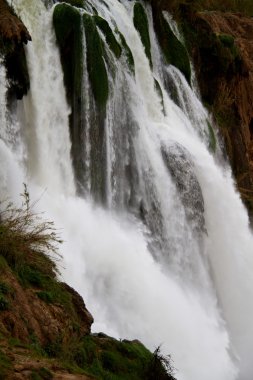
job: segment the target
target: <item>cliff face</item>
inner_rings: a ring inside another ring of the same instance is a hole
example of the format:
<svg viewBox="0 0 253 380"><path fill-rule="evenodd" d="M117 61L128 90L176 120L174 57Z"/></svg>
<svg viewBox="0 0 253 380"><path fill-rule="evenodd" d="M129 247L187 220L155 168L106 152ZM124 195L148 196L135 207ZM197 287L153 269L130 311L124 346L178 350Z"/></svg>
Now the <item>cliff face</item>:
<svg viewBox="0 0 253 380"><path fill-rule="evenodd" d="M189 54L193 59L203 101L208 109L213 113L224 141L225 149L230 161L237 186L242 198L248 209L251 217L253 208L253 99L252 95L253 85L253 19L238 13L214 11L207 11L200 3L162 0L149 0L152 6L155 24L159 26L157 21L164 9L172 13L183 31Z"/></svg>
<svg viewBox="0 0 253 380"><path fill-rule="evenodd" d="M221 131L236 180L239 191L250 212L252 212L253 198L253 85L253 19L239 14L212 12L201 12L194 15L191 26L192 30L188 29L194 60L203 100L213 112Z"/></svg>
<svg viewBox="0 0 253 380"><path fill-rule="evenodd" d="M32 39L27 29L14 13L5 0L0 0L0 54L4 59L5 64L9 81L9 97L13 96L19 99L26 94L29 89L30 83L24 49L24 44L25 44Z"/></svg>

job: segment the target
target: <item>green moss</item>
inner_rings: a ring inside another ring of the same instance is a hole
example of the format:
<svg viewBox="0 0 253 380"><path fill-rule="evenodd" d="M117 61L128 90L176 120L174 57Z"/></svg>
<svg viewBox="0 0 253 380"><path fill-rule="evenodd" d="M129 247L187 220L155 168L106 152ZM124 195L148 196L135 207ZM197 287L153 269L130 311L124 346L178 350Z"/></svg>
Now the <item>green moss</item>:
<svg viewBox="0 0 253 380"><path fill-rule="evenodd" d="M93 17L96 23L96 24L101 30L105 36L106 40L107 43L117 59L118 58L121 56L122 49L120 45L116 39L113 32L110 27L107 21L101 17L96 15Z"/></svg>
<svg viewBox="0 0 253 380"><path fill-rule="evenodd" d="M36 293L39 298L45 302L45 303L50 304L54 303L54 297L52 293L53 292L47 291L41 291Z"/></svg>
<svg viewBox="0 0 253 380"><path fill-rule="evenodd" d="M42 367L41 368L37 370L33 370L30 376L30 379L33 380L49 380L53 379L53 373L46 368Z"/></svg>
<svg viewBox="0 0 253 380"><path fill-rule="evenodd" d="M0 281L0 294L6 295L11 293L12 291L12 290L9 285L4 282Z"/></svg>
<svg viewBox="0 0 253 380"><path fill-rule="evenodd" d="M82 8L84 7L84 0L63 0L65 1L60 1L62 2L70 4L72 6Z"/></svg>
<svg viewBox="0 0 253 380"><path fill-rule="evenodd" d="M116 32L119 34L122 46L123 46L124 52L127 58L128 65L130 70L134 75L135 72L135 64L132 52L131 51L131 50L126 42L126 41L123 35L118 31Z"/></svg>
<svg viewBox="0 0 253 380"><path fill-rule="evenodd" d="M174 34L169 25L162 14L157 16L155 24L156 26L158 39L166 60L168 64L172 64L176 67L183 73L189 84L191 83L191 72L190 63L187 51L183 44L182 44Z"/></svg>
<svg viewBox="0 0 253 380"><path fill-rule="evenodd" d="M218 37L223 44L227 47L232 47L234 44L234 37L232 35L224 34L219 34Z"/></svg>
<svg viewBox="0 0 253 380"><path fill-rule="evenodd" d="M217 147L217 143L215 134L212 126L209 121L207 121L209 136L209 148L211 151L215 153Z"/></svg>
<svg viewBox="0 0 253 380"><path fill-rule="evenodd" d="M96 102L99 107L104 108L106 104L108 98L109 92L109 86L107 72L105 64L103 57L103 47L101 39L97 30L95 22L92 16L85 14L83 16L83 20L85 31L87 47L87 64L90 81L94 96Z"/></svg>
<svg viewBox="0 0 253 380"><path fill-rule="evenodd" d="M136 29L139 33L141 38L142 43L144 47L146 55L149 60L151 68L152 67L151 46L150 40L149 31L148 19L144 8L141 3L137 2L134 6L134 15L133 17L134 25Z"/></svg>
<svg viewBox="0 0 253 380"><path fill-rule="evenodd" d="M12 364L10 359L6 356L4 352L0 349L0 380L5 380L7 377L8 372L12 369Z"/></svg>
<svg viewBox="0 0 253 380"><path fill-rule="evenodd" d="M0 311L4 311L9 310L10 304L9 306L9 302L1 293L0 295Z"/></svg>
<svg viewBox="0 0 253 380"><path fill-rule="evenodd" d="M53 17L53 21L55 32L61 55L61 59L64 75L64 80L69 100L71 102L72 97L80 98L81 96L83 65L83 48L82 37L81 16L78 10L70 5L66 4L57 4L54 9Z"/></svg>
<svg viewBox="0 0 253 380"><path fill-rule="evenodd" d="M82 339L77 346L72 349L72 356L71 360L88 374L94 376L98 379L109 380L125 380L174 379L168 375L160 362L159 362L151 377L150 373L153 369L153 363L154 355L143 346L140 342L136 341L131 342L127 341L118 341L115 339L99 334L99 336L87 336ZM156 376L158 373L162 373L162 377Z"/></svg>

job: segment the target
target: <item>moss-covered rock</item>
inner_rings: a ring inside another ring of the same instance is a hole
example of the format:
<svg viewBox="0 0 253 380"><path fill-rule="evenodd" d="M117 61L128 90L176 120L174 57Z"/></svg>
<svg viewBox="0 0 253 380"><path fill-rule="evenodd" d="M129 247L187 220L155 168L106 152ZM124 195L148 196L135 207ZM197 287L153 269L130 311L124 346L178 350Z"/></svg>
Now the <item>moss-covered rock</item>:
<svg viewBox="0 0 253 380"><path fill-rule="evenodd" d="M148 57L151 67L152 67L151 46L150 40L149 31L148 19L144 8L141 3L137 2L134 6L134 15L133 17L134 25L136 29L139 33L141 38L142 43L144 47L147 58Z"/></svg>
<svg viewBox="0 0 253 380"><path fill-rule="evenodd" d="M100 333L95 335L85 337L72 352L72 359L79 367L83 369L89 374L94 376L98 379L110 379L115 380L119 379L124 380L174 380L172 374L167 373L165 368L160 360L159 355L153 354L148 350L144 346L140 341L119 341Z"/></svg>
<svg viewBox="0 0 253 380"><path fill-rule="evenodd" d="M110 27L107 21L101 17L96 15L93 17L97 25L103 33L106 39L106 41L110 48L114 54L116 58L119 58L121 55L122 49L120 45L115 37L113 32Z"/></svg>
<svg viewBox="0 0 253 380"><path fill-rule="evenodd" d="M67 3L71 5L72 6L80 8L83 8L84 6L84 0L60 0L59 2L63 3Z"/></svg>
<svg viewBox="0 0 253 380"><path fill-rule="evenodd" d="M119 34L122 46L124 50L125 56L126 54L127 62L130 70L134 75L135 71L135 64L132 52L131 51L131 50L126 42L125 38L124 38L123 34L118 31L116 32Z"/></svg>
<svg viewBox="0 0 253 380"><path fill-rule="evenodd" d="M96 102L99 107L104 108L106 104L108 98L109 92L109 86L107 72L103 56L103 45L100 37L96 27L96 24L93 17L87 14L83 14L83 22L85 31L87 48L87 64L89 76L94 96Z"/></svg>
<svg viewBox="0 0 253 380"><path fill-rule="evenodd" d="M73 96L80 97L81 89L83 66L82 32L81 27L81 15L77 9L65 3L63 4L59 4L54 7L53 20L57 41L60 49L62 66L63 66L64 80L67 91L67 95L70 102Z"/></svg>
<svg viewBox="0 0 253 380"><path fill-rule="evenodd" d="M155 29L156 29L158 39L166 60L168 64L171 64L178 68L184 75L189 84L191 83L191 70L190 63L187 51L183 44L180 42L171 29L168 23L161 12L156 14L153 13Z"/></svg>
<svg viewBox="0 0 253 380"><path fill-rule="evenodd" d="M94 111L92 127L90 130L90 141L91 147L90 156L91 168L90 166L91 186L90 190L94 199L98 202L104 203L106 196L106 171L104 170L106 157L104 135L104 123L106 112L106 105L109 94L109 84L104 54L104 46L97 29L94 17L84 13L83 20L86 38L87 54L87 68L92 90L96 105Z"/></svg>

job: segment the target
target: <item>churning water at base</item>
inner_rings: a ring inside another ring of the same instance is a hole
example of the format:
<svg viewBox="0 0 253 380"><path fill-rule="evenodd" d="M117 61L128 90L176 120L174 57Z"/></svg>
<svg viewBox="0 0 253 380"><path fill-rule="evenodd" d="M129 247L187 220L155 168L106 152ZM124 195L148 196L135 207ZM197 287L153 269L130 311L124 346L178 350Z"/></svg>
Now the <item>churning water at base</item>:
<svg viewBox="0 0 253 380"><path fill-rule="evenodd" d="M63 277L81 293L95 319L94 331L101 330L118 338L139 339L153 351L161 343L163 352L171 354L176 366L178 380L251 380L253 372L251 357L253 349L253 265L252 258L253 238L248 226L247 214L234 187L229 168L219 165L219 152L214 158L208 149L208 115L184 78L175 68L164 65L152 26L151 13L147 8L152 48L153 72L145 54L139 34L134 28L132 18L133 3L114 0L107 0L108 7L96 0L92 4L113 29L117 26L132 51L135 63L135 77L131 74L124 56L117 62L105 42L110 92L104 124L105 132L105 158L103 170L106 174L106 209L95 204L90 193L84 198L75 196L74 172L70 156L71 145L68 126L69 109L66 102L61 68L52 25L52 10L47 10L40 1L14 0L14 7L32 34L33 41L26 49L32 89L23 100L18 102L16 115L7 116L5 97L7 84L2 64L0 68L0 120L2 125L0 145L1 169L1 196L8 194L15 197L21 192L22 182L28 183L32 199L41 198L38 205L62 232L64 243L61 248L64 260ZM83 109L85 113L84 166L88 170L84 176L85 195L90 189L89 168L92 168L92 147L90 134L93 98L88 85L88 73L84 62L83 87ZM154 76L159 83L163 97L163 103L155 88ZM168 93L172 85L177 95L173 102ZM86 60L86 41L83 35L83 55ZM110 64L114 69L114 76L110 71ZM87 93L92 97L87 104Z"/></svg>

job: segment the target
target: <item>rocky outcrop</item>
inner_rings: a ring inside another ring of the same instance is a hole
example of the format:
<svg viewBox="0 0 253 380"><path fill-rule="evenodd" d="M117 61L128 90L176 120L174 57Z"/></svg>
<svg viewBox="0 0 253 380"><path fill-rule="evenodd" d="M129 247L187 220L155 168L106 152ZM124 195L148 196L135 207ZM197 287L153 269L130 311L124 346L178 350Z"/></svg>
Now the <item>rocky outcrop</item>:
<svg viewBox="0 0 253 380"><path fill-rule="evenodd" d="M200 86L203 99L214 114L221 131L236 180L238 188L251 214L253 205L253 85L253 19L239 14L214 12L199 12L193 16L187 26L188 36Z"/></svg>
<svg viewBox="0 0 253 380"><path fill-rule="evenodd" d="M71 288L65 284L59 284L58 292L62 291L61 297L57 299L50 298L50 293L45 291L38 286L26 287L22 286L14 274L9 269L2 271L0 278L0 288L4 286L7 290L1 300L5 299L6 307L2 304L0 315L0 330L5 336L14 338L23 343L29 344L36 343L47 350L51 350L56 343L66 345L73 337L89 335L93 318L86 308L82 298Z"/></svg>
<svg viewBox="0 0 253 380"><path fill-rule="evenodd" d="M244 15L237 13L213 11L206 11L207 3L202 4L190 1L146 0L152 4L155 28L161 30L159 25L163 9L172 13L183 31L189 54L193 59L202 97L206 106L214 115L224 141L225 149L230 161L238 188L251 216L253 212L253 89L253 19ZM169 39L166 43L169 50ZM162 36L159 37L161 44ZM171 63L178 67L175 63Z"/></svg>
<svg viewBox="0 0 253 380"><path fill-rule="evenodd" d="M1 42L6 44L11 43L14 49L15 44L26 43L32 39L27 29L23 23L18 18L10 7L5 0L0 0L0 30Z"/></svg>
<svg viewBox="0 0 253 380"><path fill-rule="evenodd" d="M22 22L14 13L12 9L5 0L0 0L0 56L3 57L7 71L7 76L9 80L9 96L15 95L19 100L25 94L26 94L30 86L29 77L26 60L24 49L24 44L25 44L32 39L26 27Z"/></svg>

